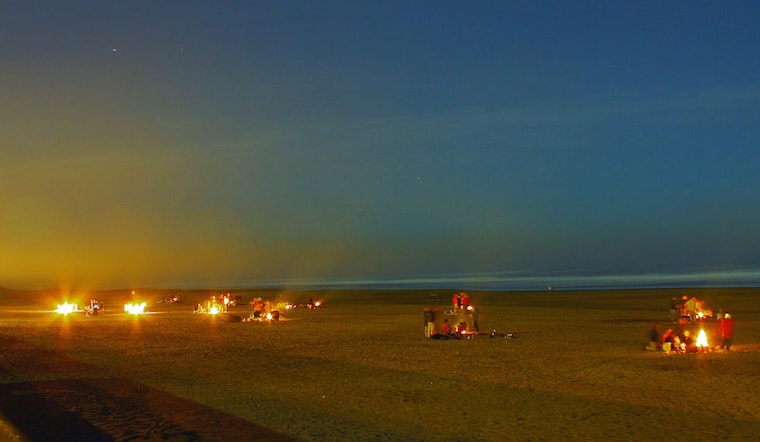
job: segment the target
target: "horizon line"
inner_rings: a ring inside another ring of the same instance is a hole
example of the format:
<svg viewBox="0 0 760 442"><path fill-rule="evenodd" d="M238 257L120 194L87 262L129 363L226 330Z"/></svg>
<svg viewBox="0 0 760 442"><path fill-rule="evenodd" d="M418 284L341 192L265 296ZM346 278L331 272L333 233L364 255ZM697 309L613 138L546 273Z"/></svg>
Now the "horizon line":
<svg viewBox="0 0 760 442"><path fill-rule="evenodd" d="M421 275L402 277L374 278L279 278L240 280L181 282L174 283L144 284L132 287L105 287L93 289L99 291L146 289L164 290L273 289L297 289L302 290L339 289L453 289L494 291L589 290L618 289L730 287L760 287L760 269L734 269L691 272L649 273L603 273L589 274L564 272L549 274L532 274L512 271L508 272L476 272L455 274ZM32 291L37 290L49 290L54 288L13 288L0 286L6 290Z"/></svg>

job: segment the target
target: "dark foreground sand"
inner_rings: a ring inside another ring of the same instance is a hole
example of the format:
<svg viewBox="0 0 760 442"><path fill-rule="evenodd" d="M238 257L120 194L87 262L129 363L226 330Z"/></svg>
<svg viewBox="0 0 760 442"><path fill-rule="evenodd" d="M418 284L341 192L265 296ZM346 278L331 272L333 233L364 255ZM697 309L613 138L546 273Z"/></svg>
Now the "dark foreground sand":
<svg viewBox="0 0 760 442"><path fill-rule="evenodd" d="M219 317L192 314L192 305L208 292L182 292L182 304L151 304L152 315L125 315L120 308L128 292L89 294L107 302L105 313L96 317L63 316L50 312L61 299L50 293L0 292L0 410L6 424L0 428L0 440L13 440L13 433L34 441L168 440L179 441L307 440L470 441L535 440L754 440L760 431L760 288L571 292L470 292L473 302L481 308L480 329L514 333L511 339L481 336L468 340L437 341L423 338L423 306L448 307L452 290L317 292L326 303L324 309L288 311L278 323L239 322L248 312L247 304ZM667 327L669 298L683 293L703 298L711 308L723 307L735 316L734 352L669 355L642 351L647 329L656 321ZM313 293L242 292L244 301L256 296L303 302ZM165 292L138 293L150 302L165 297Z"/></svg>

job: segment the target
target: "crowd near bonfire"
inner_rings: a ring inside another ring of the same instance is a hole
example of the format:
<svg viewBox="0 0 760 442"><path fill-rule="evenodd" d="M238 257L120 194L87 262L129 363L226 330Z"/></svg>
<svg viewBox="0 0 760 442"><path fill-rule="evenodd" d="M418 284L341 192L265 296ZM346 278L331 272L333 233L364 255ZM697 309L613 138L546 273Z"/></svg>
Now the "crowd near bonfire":
<svg viewBox="0 0 760 442"><path fill-rule="evenodd" d="M281 312L285 310L290 310L301 307L312 309L319 308L322 303L314 298L310 298L309 302L304 304L296 304L288 302L277 302L259 297L255 297L248 303L250 307L250 312L242 318L242 322L259 321L279 321L281 316ZM217 314L227 312L232 308L242 303L242 299L240 295L232 296L229 293L225 295L212 296L203 303L197 304L194 309L194 313L207 314Z"/></svg>
<svg viewBox="0 0 760 442"><path fill-rule="evenodd" d="M223 312L228 312L231 307L235 307L240 301L242 298L238 295L230 295L230 293L219 295L211 295L205 302L196 304L194 308L194 313L217 314Z"/></svg>
<svg viewBox="0 0 760 442"><path fill-rule="evenodd" d="M478 323L479 310L476 306L472 304L469 295L465 292L458 292L453 294L452 299L452 307L444 310L443 315L439 315L441 309L437 307L426 307L423 309L424 323L424 337L432 339L470 339L476 336L487 335L491 337L513 337L513 333L499 333L495 330L485 333L480 331Z"/></svg>
<svg viewBox="0 0 760 442"><path fill-rule="evenodd" d="M692 296L672 297L670 307L670 323L666 328L654 323L647 333L646 350L674 354L721 351L730 352L732 346L734 323L732 315L721 308L715 311L707 307L704 301ZM424 337L431 339L470 339L481 336L513 338L515 334L493 330L482 332L478 323L479 309L474 305L466 292L453 293L451 305L443 308L435 306L423 308L424 324ZM323 301L311 297L304 303L276 302L256 296L248 303L250 311L238 319L245 322L280 321L282 312L297 309L320 309ZM242 296L227 294L212 295L194 306L193 313L213 315L230 312L231 308L242 304ZM54 311L59 314L83 313L87 316L96 316L103 311L103 302L93 299L82 307L68 301L58 305ZM134 302L124 303L124 312L136 315L146 313L147 302ZM179 295L163 299L158 302L179 303ZM134 290L131 298L136 298Z"/></svg>
<svg viewBox="0 0 760 442"><path fill-rule="evenodd" d="M323 302L312 296L306 302L298 303L279 301L273 301L259 297L254 298L248 303L250 311L241 315L241 309L235 309L236 315L232 315L242 322L261 321L279 321L281 317L281 312L298 309L316 310L322 307ZM212 315L231 312L233 307L244 306L241 295L234 295L228 293L211 295L193 306L193 313L199 314ZM83 306L74 302L66 301L56 306L53 312L65 316L72 314L82 313L86 316L96 316L104 310L102 301L92 299ZM132 301L125 303L123 313L138 315L145 313L149 313L147 309L149 303L136 300L140 297L132 290ZM179 295L175 295L158 299L157 304L177 304L181 303Z"/></svg>
<svg viewBox="0 0 760 442"><path fill-rule="evenodd" d="M280 317L280 305L274 305L271 301L262 299L260 296L250 301L251 314L248 318L244 318L245 321L261 321L265 320L274 321L279 321Z"/></svg>
<svg viewBox="0 0 760 442"><path fill-rule="evenodd" d="M235 309L236 316L242 322L257 321L280 321L282 311L298 309L318 309L322 307L323 302L314 297L309 297L307 302L297 303L280 301L276 302L256 296L248 304L251 310L241 316L241 309ZM214 294L209 296L201 302L195 304L192 311L196 314L215 315L231 312L234 307L247 305L242 301L242 295L224 294ZM68 301L58 304L54 312L61 315L66 315L78 313L83 313L87 316L96 316L103 311L104 302L92 299L84 306ZM132 290L132 301L123 304L123 313L136 314L150 313L147 310L148 303L143 301L135 301L140 297ZM177 304L181 303L179 295L159 299L156 304Z"/></svg>
<svg viewBox="0 0 760 442"><path fill-rule="evenodd" d="M99 312L103 311L103 303L95 299L91 299L88 304L80 308L80 306L74 303L65 302L57 305L56 312L60 314L67 315L73 313L83 313L87 316L97 316Z"/></svg>
<svg viewBox="0 0 760 442"><path fill-rule="evenodd" d="M733 336L734 320L731 314L719 308L717 312L705 307L705 301L684 295L680 298L676 297L671 298L670 313L671 326L662 331L659 324L653 324L648 333L648 341L645 349L651 351L661 351L667 354L672 354L721 351L727 352L731 350Z"/></svg>

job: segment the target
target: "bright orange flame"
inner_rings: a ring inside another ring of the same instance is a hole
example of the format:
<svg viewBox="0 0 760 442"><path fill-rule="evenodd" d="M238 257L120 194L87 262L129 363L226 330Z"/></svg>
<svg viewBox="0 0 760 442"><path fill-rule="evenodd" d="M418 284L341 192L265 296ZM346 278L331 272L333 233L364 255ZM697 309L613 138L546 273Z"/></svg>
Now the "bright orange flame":
<svg viewBox="0 0 760 442"><path fill-rule="evenodd" d="M217 306L213 306L209 309L208 314L218 314L220 311L218 307Z"/></svg>
<svg viewBox="0 0 760 442"><path fill-rule="evenodd" d="M701 329L697 336L696 345L699 348L707 348L709 347L706 333L703 329Z"/></svg>
<svg viewBox="0 0 760 442"><path fill-rule="evenodd" d="M146 305L145 301L140 304L136 304L128 303L124 305L124 311L128 313L135 314L135 315L144 313L144 310L146 306Z"/></svg>
<svg viewBox="0 0 760 442"><path fill-rule="evenodd" d="M77 308L76 304L70 304L67 302L65 302L62 304L57 305L56 312L61 314L66 315L73 312L77 310Z"/></svg>

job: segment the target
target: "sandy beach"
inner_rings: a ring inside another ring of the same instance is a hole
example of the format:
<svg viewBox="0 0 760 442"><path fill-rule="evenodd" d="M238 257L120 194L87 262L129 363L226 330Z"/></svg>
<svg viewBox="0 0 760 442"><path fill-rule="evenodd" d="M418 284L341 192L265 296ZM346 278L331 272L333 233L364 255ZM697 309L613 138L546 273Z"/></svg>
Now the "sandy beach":
<svg viewBox="0 0 760 442"><path fill-rule="evenodd" d="M295 292L236 290L244 302L219 316L192 313L195 304L216 291L138 291L148 304L148 315L125 315L121 305L129 296L128 290L82 294L102 301L106 308L97 316L54 314L55 305L64 301L54 293L0 291L0 413L5 417L0 439L34 440L123 440L218 441L252 440L419 441L588 440L753 440L760 431L760 289L736 288L706 289L522 292L467 292L479 310L479 330L512 334L510 338L482 336L458 340L434 340L423 338L423 307L439 307L439 319L445 317L455 290ZM686 294L703 299L708 307L731 312L736 322L733 351L667 355L643 350L647 331L654 322L669 328L669 298ZM324 308L286 311L279 322L242 322L250 313L249 300L258 296L275 301L303 302L313 296L324 301ZM169 293L181 293L181 303L157 303Z"/></svg>

